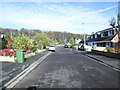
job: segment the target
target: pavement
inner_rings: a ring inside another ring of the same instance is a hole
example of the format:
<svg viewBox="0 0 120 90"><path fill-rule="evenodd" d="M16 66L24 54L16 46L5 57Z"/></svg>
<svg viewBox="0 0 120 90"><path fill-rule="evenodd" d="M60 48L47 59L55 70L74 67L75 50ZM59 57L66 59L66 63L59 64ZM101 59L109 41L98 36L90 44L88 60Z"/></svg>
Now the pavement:
<svg viewBox="0 0 120 90"><path fill-rule="evenodd" d="M43 50L39 50L38 54L29 58L25 59L26 60L22 63L20 63L14 62L16 63L10 62L0 62L0 86L4 85L4 84L13 78L28 67L37 60L41 57L45 55L47 52L48 51Z"/></svg>
<svg viewBox="0 0 120 90"><path fill-rule="evenodd" d="M91 52L81 51L77 51L84 55L91 58L96 60L102 63L106 63L105 64L118 70L119 72L120 70L120 60L115 58L111 58L106 56L95 54Z"/></svg>
<svg viewBox="0 0 120 90"><path fill-rule="evenodd" d="M106 67L106 66L95 61L78 52L75 52L73 51L69 48L64 48L60 46L56 48L56 52L52 52L44 61L35 68L17 84L15 86L13 90L19 88L40 88L87 88L91 90L93 88L96 90L100 88L102 88L101 90L105 88L109 90L112 90L108 88L112 88L113 90L117 90L119 89L115 89L119 87L118 84L118 72L115 70L109 67Z"/></svg>

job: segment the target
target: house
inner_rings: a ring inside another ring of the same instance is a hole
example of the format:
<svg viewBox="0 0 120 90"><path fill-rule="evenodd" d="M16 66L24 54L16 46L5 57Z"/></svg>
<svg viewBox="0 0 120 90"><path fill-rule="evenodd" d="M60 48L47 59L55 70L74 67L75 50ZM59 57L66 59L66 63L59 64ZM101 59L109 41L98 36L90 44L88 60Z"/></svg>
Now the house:
<svg viewBox="0 0 120 90"><path fill-rule="evenodd" d="M17 36L18 34L18 30L16 29L10 29L0 28L0 33L3 33L5 35Z"/></svg>
<svg viewBox="0 0 120 90"><path fill-rule="evenodd" d="M119 43L120 39L118 36L118 34L113 28L109 28L101 31L99 31L91 35L90 36L88 40L85 42L87 42L89 46L103 47L112 47L116 48L116 45Z"/></svg>
<svg viewBox="0 0 120 90"><path fill-rule="evenodd" d="M117 32L115 32L117 31L112 28L107 28L107 29L99 31L87 36L88 37L84 37L79 43L80 48L83 48L81 46L85 47L86 46L90 46L92 48L94 45L96 48L96 50L98 50L102 51L109 47L118 48L120 48L120 38Z"/></svg>

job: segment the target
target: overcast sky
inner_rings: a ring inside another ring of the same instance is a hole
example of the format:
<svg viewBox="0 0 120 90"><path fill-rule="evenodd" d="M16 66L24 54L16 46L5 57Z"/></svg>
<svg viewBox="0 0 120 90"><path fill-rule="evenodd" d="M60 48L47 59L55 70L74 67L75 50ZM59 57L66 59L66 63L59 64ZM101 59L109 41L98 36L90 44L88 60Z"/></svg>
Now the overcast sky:
<svg viewBox="0 0 120 90"><path fill-rule="evenodd" d="M1 2L0 5L1 5L0 10L0 27L5 28L9 28L18 29L22 28L33 29L39 29L47 31L65 31L75 33L86 33L90 34L93 32L105 29L110 27L108 22L111 18L115 17L116 19L117 12L117 8L118 2Z"/></svg>

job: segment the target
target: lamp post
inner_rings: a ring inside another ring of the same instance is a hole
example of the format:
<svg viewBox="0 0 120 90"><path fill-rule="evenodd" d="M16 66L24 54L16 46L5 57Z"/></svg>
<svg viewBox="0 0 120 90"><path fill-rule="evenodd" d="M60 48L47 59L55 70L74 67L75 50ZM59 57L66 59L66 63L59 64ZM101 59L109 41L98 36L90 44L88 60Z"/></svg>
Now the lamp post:
<svg viewBox="0 0 120 90"><path fill-rule="evenodd" d="M84 47L86 45L85 34L84 35Z"/></svg>
<svg viewBox="0 0 120 90"><path fill-rule="evenodd" d="M118 35L120 38L120 0L118 3L118 15L117 19L118 21L117 20L118 28Z"/></svg>

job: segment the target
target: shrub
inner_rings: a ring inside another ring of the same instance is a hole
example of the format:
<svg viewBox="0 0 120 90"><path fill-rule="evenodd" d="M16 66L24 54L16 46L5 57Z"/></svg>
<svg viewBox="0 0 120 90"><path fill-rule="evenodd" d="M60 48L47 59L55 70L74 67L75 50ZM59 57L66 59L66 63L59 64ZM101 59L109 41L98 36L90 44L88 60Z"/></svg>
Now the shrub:
<svg viewBox="0 0 120 90"><path fill-rule="evenodd" d="M115 50L117 51L115 52L120 53L120 48Z"/></svg>
<svg viewBox="0 0 120 90"><path fill-rule="evenodd" d="M113 53L117 53L116 52L115 48L107 48L107 50L106 48L107 52Z"/></svg>
<svg viewBox="0 0 120 90"><path fill-rule="evenodd" d="M13 44L13 48L16 49L25 49L23 50L31 52L30 49L31 51L31 48L35 46L34 41L33 40L28 38L23 35L21 36L16 37L18 38L14 38Z"/></svg>
<svg viewBox="0 0 120 90"><path fill-rule="evenodd" d="M36 52L37 51L37 47L33 47L31 48L32 52Z"/></svg>
<svg viewBox="0 0 120 90"><path fill-rule="evenodd" d="M47 46L53 43L51 39L46 35L48 34L42 33L37 33L34 38L35 42L36 40L37 47L41 49L46 48L46 46Z"/></svg>
<svg viewBox="0 0 120 90"><path fill-rule="evenodd" d="M14 49L26 49L27 47L28 40L25 36L21 35L23 36L18 36L18 37L14 39L13 46Z"/></svg>
<svg viewBox="0 0 120 90"><path fill-rule="evenodd" d="M13 40L13 38L11 36L7 35L4 36L6 43L6 48L12 48Z"/></svg>

